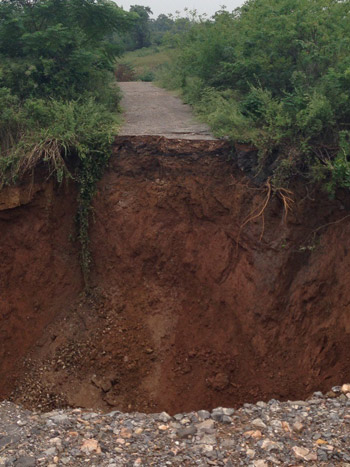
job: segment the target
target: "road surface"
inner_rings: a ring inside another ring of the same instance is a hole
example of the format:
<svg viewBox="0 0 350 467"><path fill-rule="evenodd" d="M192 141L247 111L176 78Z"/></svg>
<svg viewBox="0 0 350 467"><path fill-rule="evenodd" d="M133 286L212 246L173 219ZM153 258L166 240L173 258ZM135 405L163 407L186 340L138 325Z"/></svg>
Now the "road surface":
<svg viewBox="0 0 350 467"><path fill-rule="evenodd" d="M180 99L169 92L154 85L148 82L120 82L119 85L123 93L123 98L121 104L124 111L124 123L119 132L119 136L157 135L172 139L209 140L215 140L208 126L195 120L190 106L183 103Z"/></svg>

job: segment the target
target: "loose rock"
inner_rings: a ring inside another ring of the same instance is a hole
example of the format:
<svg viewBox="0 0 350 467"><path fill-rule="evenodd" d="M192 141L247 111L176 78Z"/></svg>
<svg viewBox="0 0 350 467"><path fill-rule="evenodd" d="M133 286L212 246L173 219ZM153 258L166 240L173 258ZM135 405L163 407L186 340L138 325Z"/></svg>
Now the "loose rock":
<svg viewBox="0 0 350 467"><path fill-rule="evenodd" d="M349 393L344 385L333 389L334 397L330 398L317 392L309 401L280 402L273 399L267 403L247 404L237 410L219 407L210 412L205 410L172 416L165 412L151 415L114 411L108 414L97 413L81 409L68 409L45 414L30 412L8 402L0 402L0 467L13 467L55 466L80 467L87 466L96 467L181 466L209 466L290 467L308 464L312 467L350 467L350 400L346 397Z"/></svg>

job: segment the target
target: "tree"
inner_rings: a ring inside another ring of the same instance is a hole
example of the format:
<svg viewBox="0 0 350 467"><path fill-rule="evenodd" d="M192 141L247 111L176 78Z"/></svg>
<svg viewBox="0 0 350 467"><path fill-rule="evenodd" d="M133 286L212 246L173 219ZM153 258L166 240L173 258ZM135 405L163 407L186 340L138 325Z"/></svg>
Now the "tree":
<svg viewBox="0 0 350 467"><path fill-rule="evenodd" d="M110 39L114 31L125 31L130 28L135 15L131 15L115 5L111 0L1 0L0 8L0 86L8 88L22 99L31 96L43 97L48 96L73 98L86 89L92 89L96 84L95 80L106 70L112 70L114 57L121 52L120 47L112 43Z"/></svg>
<svg viewBox="0 0 350 467"><path fill-rule="evenodd" d="M161 13L156 20L151 20L150 25L151 29L152 41L153 44L160 45L163 41L165 34L171 31L174 25L174 20L167 15Z"/></svg>
<svg viewBox="0 0 350 467"><path fill-rule="evenodd" d="M135 22L133 29L131 33L132 49L137 49L150 46L151 44L150 17L152 11L149 7L145 7L140 5L132 5L129 11L138 15L138 17Z"/></svg>

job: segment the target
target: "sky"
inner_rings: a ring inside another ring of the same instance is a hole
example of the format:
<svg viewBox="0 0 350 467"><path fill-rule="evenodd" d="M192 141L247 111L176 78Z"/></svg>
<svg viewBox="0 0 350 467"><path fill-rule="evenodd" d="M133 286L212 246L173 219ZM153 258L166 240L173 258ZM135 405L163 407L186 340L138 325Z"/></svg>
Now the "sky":
<svg viewBox="0 0 350 467"><path fill-rule="evenodd" d="M180 11L184 15L183 11L185 7L192 9L196 9L200 14L207 13L208 16L212 16L215 12L219 10L222 5L225 5L230 12L244 3L244 0L174 0L170 1L158 0L134 0L130 1L124 0L115 0L118 5L126 10L129 10L130 5L138 5L149 6L153 12L153 17L157 17L160 14L166 14L170 13L174 14L176 10Z"/></svg>

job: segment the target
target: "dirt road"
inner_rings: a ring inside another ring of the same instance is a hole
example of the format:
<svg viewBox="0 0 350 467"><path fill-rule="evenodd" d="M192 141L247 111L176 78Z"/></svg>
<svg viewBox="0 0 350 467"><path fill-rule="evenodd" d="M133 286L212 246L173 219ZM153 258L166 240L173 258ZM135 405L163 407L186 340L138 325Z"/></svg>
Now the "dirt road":
<svg viewBox="0 0 350 467"><path fill-rule="evenodd" d="M210 140L214 139L207 125L195 121L191 108L169 92L155 86L151 83L145 82L121 82L119 85L123 93L123 99L121 104L124 111L124 123L118 135L158 135L173 139Z"/></svg>

